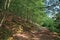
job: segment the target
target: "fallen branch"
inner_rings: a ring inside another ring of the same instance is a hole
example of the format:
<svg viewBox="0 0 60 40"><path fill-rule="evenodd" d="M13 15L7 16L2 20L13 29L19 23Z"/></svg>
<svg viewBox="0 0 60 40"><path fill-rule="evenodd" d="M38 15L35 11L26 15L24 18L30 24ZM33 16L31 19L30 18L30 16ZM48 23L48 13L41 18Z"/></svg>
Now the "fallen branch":
<svg viewBox="0 0 60 40"><path fill-rule="evenodd" d="M0 23L0 27L1 27L4 21L5 17L5 14L4 17L2 19Z"/></svg>

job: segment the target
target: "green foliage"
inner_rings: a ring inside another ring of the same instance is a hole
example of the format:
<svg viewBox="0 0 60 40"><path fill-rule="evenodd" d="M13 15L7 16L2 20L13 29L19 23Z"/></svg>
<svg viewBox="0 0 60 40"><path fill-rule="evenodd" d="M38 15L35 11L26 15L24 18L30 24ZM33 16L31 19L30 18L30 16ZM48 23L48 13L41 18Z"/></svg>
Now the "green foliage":
<svg viewBox="0 0 60 40"><path fill-rule="evenodd" d="M19 14L17 14L17 15L27 18L27 16L30 16L28 18L30 18L32 14L32 17L35 13L33 12L37 11L36 12L41 10L39 9L42 3L41 4L41 0L40 1L38 0L24 0L26 1L22 0L13 0L10 7L10 11L14 11ZM40 13L39 11L38 13ZM38 4L39 4L39 5L38 6Z"/></svg>
<svg viewBox="0 0 60 40"><path fill-rule="evenodd" d="M20 16L20 17L28 19L33 21L34 22L35 22L46 27L51 28L53 29L54 27L54 23L52 19L48 17L47 16L45 12L45 9L42 7L44 7L44 3L43 0L13 0L11 3L9 10L16 13L16 15Z"/></svg>
<svg viewBox="0 0 60 40"><path fill-rule="evenodd" d="M56 13L56 20L55 21L56 25L55 25L57 29L57 33L58 31L60 34L60 11L57 15Z"/></svg>
<svg viewBox="0 0 60 40"><path fill-rule="evenodd" d="M12 0L12 1L9 8L7 9L10 11L15 12L15 14L23 18L25 18L29 20L33 20L32 21L39 24L52 30L55 30L54 23L54 22L51 18L47 17L46 12L45 14L45 9L43 8L44 6L44 0ZM2 3L0 3L1 5L3 3L4 4L1 0ZM0 8L1 8L1 7L0 6Z"/></svg>
<svg viewBox="0 0 60 40"><path fill-rule="evenodd" d="M21 17L30 19L34 21L37 21L39 20L42 15L43 18L44 11L41 10L44 10L39 8L44 5L42 2L42 0L24 0L26 1L22 0L13 0L10 7L10 11L14 11L19 14L16 15L22 16ZM38 20L36 20L36 19L37 19Z"/></svg>

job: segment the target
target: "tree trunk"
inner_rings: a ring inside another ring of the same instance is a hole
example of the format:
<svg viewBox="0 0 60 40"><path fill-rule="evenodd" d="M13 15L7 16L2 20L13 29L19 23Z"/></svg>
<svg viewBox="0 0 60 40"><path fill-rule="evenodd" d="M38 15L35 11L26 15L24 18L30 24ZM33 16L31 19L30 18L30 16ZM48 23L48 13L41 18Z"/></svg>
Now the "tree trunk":
<svg viewBox="0 0 60 40"><path fill-rule="evenodd" d="M4 9L7 10L9 8L11 1L12 0L6 0L5 2Z"/></svg>
<svg viewBox="0 0 60 40"><path fill-rule="evenodd" d="M6 9L8 0L5 1L4 9L6 10L7 8Z"/></svg>
<svg viewBox="0 0 60 40"><path fill-rule="evenodd" d="M7 8L9 8L11 1L12 0L9 0L8 3Z"/></svg>

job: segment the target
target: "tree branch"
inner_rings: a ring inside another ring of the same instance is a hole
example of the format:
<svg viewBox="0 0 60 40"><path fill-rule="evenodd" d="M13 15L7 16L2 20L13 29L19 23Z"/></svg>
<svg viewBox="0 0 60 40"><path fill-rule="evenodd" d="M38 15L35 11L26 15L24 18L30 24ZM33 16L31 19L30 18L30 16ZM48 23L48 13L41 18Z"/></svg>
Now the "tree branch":
<svg viewBox="0 0 60 40"><path fill-rule="evenodd" d="M0 27L1 27L4 21L5 17L5 14L4 17L2 19L0 23Z"/></svg>
<svg viewBox="0 0 60 40"><path fill-rule="evenodd" d="M12 0L9 0L8 3L7 8L9 8L11 1Z"/></svg>

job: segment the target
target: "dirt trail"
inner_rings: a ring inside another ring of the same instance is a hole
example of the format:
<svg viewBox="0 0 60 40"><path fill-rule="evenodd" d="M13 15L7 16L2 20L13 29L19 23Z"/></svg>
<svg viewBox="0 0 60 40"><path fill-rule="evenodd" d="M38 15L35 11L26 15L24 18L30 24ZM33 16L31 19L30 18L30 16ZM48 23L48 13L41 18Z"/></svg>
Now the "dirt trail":
<svg viewBox="0 0 60 40"><path fill-rule="evenodd" d="M53 32L51 32L46 28L39 25L35 23L34 23L30 20L27 21L26 19L22 19L22 18L15 15L13 15L10 13L11 14L7 14L1 27L0 28L0 40L6 40L4 39L9 40L60 40L60 38L57 33ZM2 18L1 17L3 17L1 13L0 15L0 22Z"/></svg>

